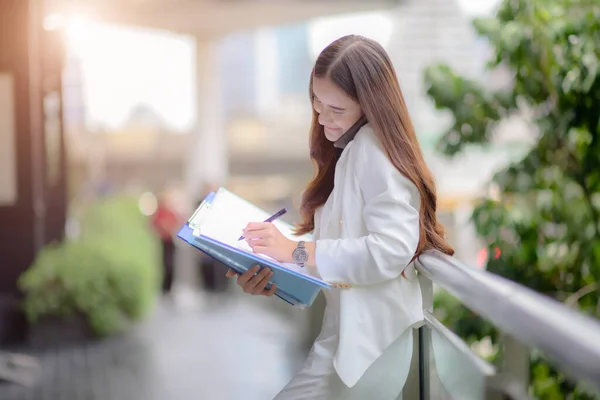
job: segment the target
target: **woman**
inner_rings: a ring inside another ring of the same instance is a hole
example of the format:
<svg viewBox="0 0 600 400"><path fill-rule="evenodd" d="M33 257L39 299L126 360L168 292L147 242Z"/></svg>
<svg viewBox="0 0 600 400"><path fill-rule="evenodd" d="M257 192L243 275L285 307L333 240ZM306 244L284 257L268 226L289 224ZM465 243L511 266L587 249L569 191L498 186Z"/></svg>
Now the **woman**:
<svg viewBox="0 0 600 400"><path fill-rule="evenodd" d="M338 287L324 292L327 302L322 329L303 368L277 396L277 400L302 399L395 399L400 396L408 374L412 353L412 328L421 324L423 319L421 292L412 261L425 250L435 249L452 256L453 251L444 238L443 229L436 217L436 193L433 179L425 163L390 59L381 45L361 36L352 35L338 39L322 51L315 64L310 82L310 96L314 109L310 140L311 157L316 165L316 175L303 194L301 209L303 221L296 230L298 234L313 232L314 241L305 243L292 241L285 237L270 223L249 223L243 234L255 252L267 255L279 261L303 263L314 274ZM267 269L259 272L257 266L236 279L246 293L272 295L275 289L264 290L271 274ZM237 274L228 271L229 278Z"/></svg>

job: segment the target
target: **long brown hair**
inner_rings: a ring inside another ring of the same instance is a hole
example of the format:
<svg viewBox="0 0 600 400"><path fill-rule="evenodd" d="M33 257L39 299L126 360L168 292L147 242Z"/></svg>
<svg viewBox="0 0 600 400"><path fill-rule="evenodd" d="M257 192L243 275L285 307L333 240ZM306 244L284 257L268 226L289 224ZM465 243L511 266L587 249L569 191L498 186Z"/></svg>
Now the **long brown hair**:
<svg viewBox="0 0 600 400"><path fill-rule="evenodd" d="M311 75L309 91L311 103L314 99L312 88L313 77L328 78L361 106L364 114L377 137L382 144L392 164L417 187L420 194L420 238L415 257L429 249L436 249L451 256L454 251L444 238L444 229L437 219L436 213L437 201L434 179L425 162L391 61L385 50L379 43L359 35L349 35L335 41L322 51L317 60ZM314 228L314 211L324 204L333 190L335 167L341 153L325 136L323 126L318 123L318 114L313 108L313 113L310 137L310 155L316 170L315 176L303 193L300 210L303 220L295 232L301 234L312 232Z"/></svg>

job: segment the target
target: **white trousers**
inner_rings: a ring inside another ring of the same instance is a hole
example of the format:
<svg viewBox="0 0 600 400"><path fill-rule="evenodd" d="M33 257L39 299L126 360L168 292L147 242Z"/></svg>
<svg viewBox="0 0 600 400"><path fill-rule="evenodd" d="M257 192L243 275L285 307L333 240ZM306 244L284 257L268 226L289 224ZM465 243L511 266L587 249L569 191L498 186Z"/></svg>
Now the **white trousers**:
<svg viewBox="0 0 600 400"><path fill-rule="evenodd" d="M372 364L354 387L349 388L340 379L333 365L333 358L337 344L337 335L317 339L303 367L273 400L402 400L402 392L409 372L413 348L413 328L405 332Z"/></svg>

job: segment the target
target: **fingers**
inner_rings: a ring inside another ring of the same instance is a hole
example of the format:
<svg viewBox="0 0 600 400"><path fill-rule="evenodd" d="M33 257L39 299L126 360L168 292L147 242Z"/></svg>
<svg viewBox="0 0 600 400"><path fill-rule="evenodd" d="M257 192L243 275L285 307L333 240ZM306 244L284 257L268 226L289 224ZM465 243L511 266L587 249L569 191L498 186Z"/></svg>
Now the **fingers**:
<svg viewBox="0 0 600 400"><path fill-rule="evenodd" d="M263 276L259 279L258 279L262 274L263 270L255 279L257 280L256 284L252 290L251 294L256 295L262 294L266 291L266 287L269 282L271 277L273 276L273 272L269 270L267 270L268 272Z"/></svg>
<svg viewBox="0 0 600 400"><path fill-rule="evenodd" d="M264 247L273 244L273 240L270 238L262 238L258 239L246 238L246 240L247 244L251 247L262 246Z"/></svg>
<svg viewBox="0 0 600 400"><path fill-rule="evenodd" d="M259 265L255 265L243 274L239 274L232 269L229 269L226 274L226 277L231 278L237 276L237 284L242 287L243 291L248 294L257 295L273 296L277 289L277 285L273 284L268 290L266 287L274 274L269 268L263 268L261 271Z"/></svg>
<svg viewBox="0 0 600 400"><path fill-rule="evenodd" d="M247 224L246 228L244 230L249 232L252 231L256 231L265 230L269 229L274 226L272 223L268 222L252 222Z"/></svg>
<svg viewBox="0 0 600 400"><path fill-rule="evenodd" d="M268 247L266 246L253 245L251 246L254 253L261 254L266 254L268 251Z"/></svg>
<svg viewBox="0 0 600 400"><path fill-rule="evenodd" d="M237 282L238 285L244 287L253 277L259 270L261 268L257 265L256 265L252 267L242 275L238 275Z"/></svg>
<svg viewBox="0 0 600 400"><path fill-rule="evenodd" d="M246 238L261 238L274 236L277 230L275 225L269 222L265 223L266 222L252 222L247 225L243 230L243 236Z"/></svg>
<svg viewBox="0 0 600 400"><path fill-rule="evenodd" d="M269 280L273 273L267 268L262 269L258 274L248 281L243 285L243 292L250 294L261 294L264 290Z"/></svg>
<svg viewBox="0 0 600 400"><path fill-rule="evenodd" d="M262 293L266 296L270 296L269 297L274 295L276 291L277 287L276 283L275 285L274 283L269 290L266 290Z"/></svg>
<svg viewBox="0 0 600 400"><path fill-rule="evenodd" d="M270 231L262 230L256 230L252 231L244 230L243 233L244 238L248 241L252 241L256 240L267 239L273 237L273 236Z"/></svg>
<svg viewBox="0 0 600 400"><path fill-rule="evenodd" d="M229 278L235 277L238 274L232 269L228 269L228 271L226 273L226 277Z"/></svg>

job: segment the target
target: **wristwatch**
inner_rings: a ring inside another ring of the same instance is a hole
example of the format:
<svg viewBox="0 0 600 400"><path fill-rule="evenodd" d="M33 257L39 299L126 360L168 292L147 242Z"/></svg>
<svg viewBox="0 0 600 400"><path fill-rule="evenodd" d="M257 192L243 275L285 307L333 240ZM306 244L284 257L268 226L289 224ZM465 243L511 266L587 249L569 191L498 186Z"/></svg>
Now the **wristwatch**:
<svg viewBox="0 0 600 400"><path fill-rule="evenodd" d="M295 250L293 251L292 256L293 261L301 267L304 267L305 264L308 260L308 252L306 248L305 247L305 242L303 241L299 241Z"/></svg>

